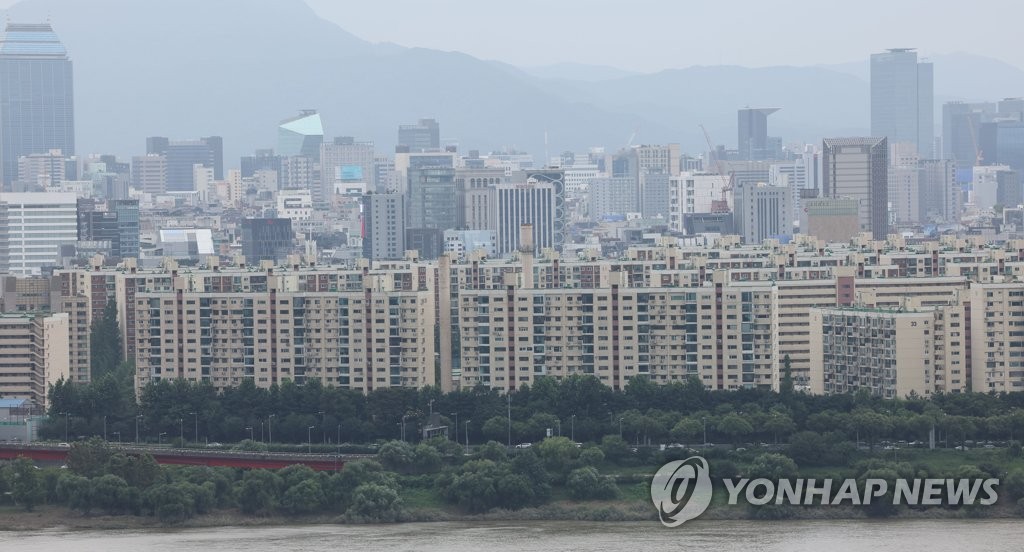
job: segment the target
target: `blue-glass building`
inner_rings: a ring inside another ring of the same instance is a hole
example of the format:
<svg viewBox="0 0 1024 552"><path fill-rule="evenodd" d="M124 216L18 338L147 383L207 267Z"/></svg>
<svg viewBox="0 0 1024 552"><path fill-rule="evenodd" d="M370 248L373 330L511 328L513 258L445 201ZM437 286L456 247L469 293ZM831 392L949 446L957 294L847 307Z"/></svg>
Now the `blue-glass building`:
<svg viewBox="0 0 1024 552"><path fill-rule="evenodd" d="M298 156L303 156L318 160L320 156L320 148L323 142L324 131L321 117L317 112L310 110L305 110L295 117L283 121L278 128L278 149L277 154L283 157Z"/></svg>
<svg viewBox="0 0 1024 552"><path fill-rule="evenodd" d="M8 185L17 179L19 157L59 149L66 157L75 154L72 64L63 45L49 23L35 24L8 23L0 38L0 165L4 184Z"/></svg>

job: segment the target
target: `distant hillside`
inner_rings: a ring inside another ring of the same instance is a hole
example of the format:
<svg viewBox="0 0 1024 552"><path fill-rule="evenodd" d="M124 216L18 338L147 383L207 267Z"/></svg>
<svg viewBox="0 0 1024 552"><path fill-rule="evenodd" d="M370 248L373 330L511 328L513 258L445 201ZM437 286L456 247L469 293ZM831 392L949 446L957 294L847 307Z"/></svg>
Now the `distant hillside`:
<svg viewBox="0 0 1024 552"><path fill-rule="evenodd" d="M457 140L463 149L491 150L511 145L542 157L546 132L550 154L601 144L613 150L624 145L637 129L636 143L680 142L685 150L696 152L706 148L696 124L705 123L716 143L735 146L735 110L745 105L782 107L771 119L771 133L793 141L818 141L822 136L867 133L868 84L848 71L819 67L694 67L641 76L606 67L565 64L524 70L458 53L369 43L316 15L302 0L249 1L243 0L23 0L6 12L13 21L42 21L49 17L75 62L77 144L81 152L114 152L125 156L143 151L145 136L160 135L181 138L218 134L224 136L227 164L236 165L237 157L258 147L274 147L276 123L301 109L316 108L323 113L328 134L373 139L384 152L394 146L397 124L428 116L441 120L443 138ZM987 78L994 88L1015 88L1020 71L995 61L986 65L976 61L966 65L995 73ZM947 85L941 68L937 68L939 95ZM971 72L970 80L986 80Z"/></svg>

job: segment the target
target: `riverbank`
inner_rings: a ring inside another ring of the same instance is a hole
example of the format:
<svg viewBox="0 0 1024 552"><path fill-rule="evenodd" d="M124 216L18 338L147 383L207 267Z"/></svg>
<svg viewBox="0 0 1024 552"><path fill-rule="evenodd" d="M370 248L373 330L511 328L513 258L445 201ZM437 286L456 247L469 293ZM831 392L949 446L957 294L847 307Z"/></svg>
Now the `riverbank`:
<svg viewBox="0 0 1024 552"><path fill-rule="evenodd" d="M496 510L483 514L467 514L445 509L412 509L403 514L398 522L514 522L537 521L626 522L657 522L657 514L649 502L630 501L585 502L562 502L518 510ZM57 506L43 506L31 512L10 508L0 509L0 531L81 530L123 530L169 528L153 516L83 514L77 511ZM335 514L300 516L249 516L235 509L225 509L194 517L169 527L180 528L198 528L317 525L330 524L363 524ZM923 510L901 509L885 520L972 519L1017 519L1021 517L1015 505L997 504L983 509L965 510L934 508ZM861 520L870 518L862 509L846 506L832 507L794 508L785 511L783 519L799 521L828 520ZM710 508L698 519L706 521L766 521L755 509L743 506L719 506Z"/></svg>

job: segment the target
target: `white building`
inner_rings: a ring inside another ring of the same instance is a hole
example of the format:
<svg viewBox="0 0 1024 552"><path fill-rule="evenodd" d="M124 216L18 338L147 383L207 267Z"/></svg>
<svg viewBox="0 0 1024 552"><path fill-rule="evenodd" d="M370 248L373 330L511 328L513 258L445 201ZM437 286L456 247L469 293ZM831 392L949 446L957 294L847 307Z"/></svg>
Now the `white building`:
<svg viewBox="0 0 1024 552"><path fill-rule="evenodd" d="M496 239L495 232L491 230L445 230L444 235L444 251L453 257L462 260L469 254L481 251L488 257L495 257L497 253Z"/></svg>
<svg viewBox="0 0 1024 552"><path fill-rule="evenodd" d="M596 164L576 164L564 168L565 174L565 192L575 194L587 191L590 181L601 176L601 174Z"/></svg>
<svg viewBox="0 0 1024 552"><path fill-rule="evenodd" d="M313 201L311 192L307 189L288 189L277 192L277 216L283 218L287 218L291 219L295 222L305 221L309 220L312 215L313 207Z"/></svg>
<svg viewBox="0 0 1024 552"><path fill-rule="evenodd" d="M723 189L728 185L728 177L716 174L703 172L685 172L670 179L669 210L669 226L676 231L683 232L685 228L685 215L695 213L709 213L712 209L712 202L723 199ZM732 206L732 193L726 193L725 198L731 209Z"/></svg>
<svg viewBox="0 0 1024 552"><path fill-rule="evenodd" d="M0 239L7 241L7 266L10 273L21 275L39 275L43 267L57 264L60 247L64 245L74 245L77 240L77 199L75 193L0 193L0 202L6 205L6 223L0 230Z"/></svg>

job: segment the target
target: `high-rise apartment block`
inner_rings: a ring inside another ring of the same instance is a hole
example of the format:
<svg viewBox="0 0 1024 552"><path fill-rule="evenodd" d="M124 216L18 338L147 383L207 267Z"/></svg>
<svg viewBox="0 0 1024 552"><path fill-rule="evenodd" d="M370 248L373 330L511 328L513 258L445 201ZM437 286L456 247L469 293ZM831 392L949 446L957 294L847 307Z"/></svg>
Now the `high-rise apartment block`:
<svg viewBox="0 0 1024 552"><path fill-rule="evenodd" d="M92 268L60 270L61 300L85 301L73 309L96 317L108 299L116 299L127 356L139 367L138 384L178 376L227 388L250 378L261 388L289 379L360 389L435 384L447 389L480 385L503 391L535 382L537 378L592 374L607 385L620 389L636 376L663 383L696 378L710 389L777 388L787 358L797 387L813 393L843 393L864 389L886 398L981 390L1024 390L1024 370L1016 370L1019 344L1015 336L1024 268L1024 241L1010 241L995 249L980 239L955 239L909 244L896 236L883 243L863 234L849 242L831 244L801 235L788 245L769 238L758 245L743 245L728 235L706 245L681 245L665 238L662 245L634 246L615 259L536 256L528 243L534 234L524 226L522 246L503 257L484 258L479 252L427 261L413 257L357 262L349 267L317 267L290 257L287 267L219 266L215 258L184 273L170 260L160 269L141 270L130 260L117 269Z"/></svg>
<svg viewBox="0 0 1024 552"><path fill-rule="evenodd" d="M4 344L4 353L0 358L0 394L6 398L30 399L35 406L46 407L48 387L61 379L69 379L69 315L65 313L49 314L0 314L0 337Z"/></svg>
<svg viewBox="0 0 1024 552"><path fill-rule="evenodd" d="M29 24L8 22L0 39L0 163L3 185L8 186L18 178L19 159L33 154L45 154L53 150L60 150L65 157L75 155L73 83L72 64L63 45L49 23Z"/></svg>
<svg viewBox="0 0 1024 552"><path fill-rule="evenodd" d="M387 260L403 258L406 250L405 240L406 220L406 197L402 194L388 193L390 194L368 194L363 197L363 219L362 254L364 258L372 260Z"/></svg>

